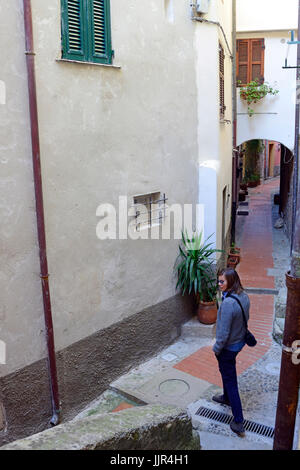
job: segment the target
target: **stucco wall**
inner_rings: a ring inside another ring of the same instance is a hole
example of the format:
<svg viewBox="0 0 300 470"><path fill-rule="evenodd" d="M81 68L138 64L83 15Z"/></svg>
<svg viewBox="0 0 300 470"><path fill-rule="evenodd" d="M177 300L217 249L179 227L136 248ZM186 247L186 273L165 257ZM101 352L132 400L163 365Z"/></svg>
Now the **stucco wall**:
<svg viewBox="0 0 300 470"><path fill-rule="evenodd" d="M5 375L16 367L32 362L46 355L42 300L35 216L35 206L31 156L31 149L25 56L23 16L20 0L12 0L8 9L6 0L0 0L0 41L2 53L0 78L5 84L6 95L5 104L0 104L0 182L1 186L0 265L0 289L1 293L0 310L0 339L6 343L6 365L0 365L0 375Z"/></svg>
<svg viewBox="0 0 300 470"><path fill-rule="evenodd" d="M32 0L44 197L50 281L56 348L61 349L95 332L174 295L173 263L177 254L178 241L148 241L116 240L100 241L96 236L96 208L103 202L117 205L119 195L131 196L159 190L166 193L169 203L196 203L198 194L197 165L197 96L193 42L194 26L190 19L189 2L174 2L174 23L168 20L163 1L151 1L147 8L138 0L111 0L112 38L117 68L59 62L60 54L60 1ZM6 2L1 0L1 48L7 52L0 77L7 85L7 105L1 107L2 118L2 204L5 209L5 223L2 227L3 250L1 254L2 338L7 344L7 364L0 369L2 376L45 356L44 332L35 223L35 217L24 44L22 1L12 0L10 9L6 9Z"/></svg>
<svg viewBox="0 0 300 470"><path fill-rule="evenodd" d="M232 153L232 64L230 56L232 52L232 10L231 1L225 3L215 0L210 1L209 13L203 19L221 23L226 37L226 41L220 27L214 24L197 23L195 38L195 48L197 52L197 60L196 64L198 93L198 137L199 159L199 202L204 205L205 216L204 217L205 237L212 235L211 240L218 249L222 248L222 231L223 189L227 186L227 194L231 195ZM225 121L220 121L219 102L219 42L222 46L225 54L224 70L225 80ZM230 225L231 207L231 200L229 196L225 212L225 235Z"/></svg>
<svg viewBox="0 0 300 470"><path fill-rule="evenodd" d="M167 299L175 295L173 264L178 252L178 241L140 240L99 240L96 236L98 204L109 203L118 206L118 196L125 195L132 202L132 196L157 191L165 192L169 204L202 203L206 205L206 235L213 233L220 247L222 192L225 185L231 186L231 125L219 123L218 41L222 41L226 55L226 119L231 119L231 64L221 31L214 25L204 25L191 21L190 1L174 2L172 11L162 0L152 0L145 5L138 0L111 0L112 38L116 67L68 63L60 61L60 0L32 0L41 154L48 255L56 350L61 350L78 341ZM6 0L0 0L1 23L0 30L1 47L5 54L0 73L0 79L6 84L6 105L0 105L1 119L1 172L3 219L1 238L3 248L0 255L1 323L0 338L7 344L7 364L0 367L0 376L5 376L46 356L45 339L36 232L34 192L33 186L22 2L12 0L8 10ZM222 23L231 45L230 9L218 10L216 1L212 0L211 18ZM228 212L226 222L228 230L230 216Z"/></svg>
<svg viewBox="0 0 300 470"><path fill-rule="evenodd" d="M237 0L237 31L267 31L284 30L297 29L298 25L297 19L298 17L298 0L289 0L285 1L279 0Z"/></svg>

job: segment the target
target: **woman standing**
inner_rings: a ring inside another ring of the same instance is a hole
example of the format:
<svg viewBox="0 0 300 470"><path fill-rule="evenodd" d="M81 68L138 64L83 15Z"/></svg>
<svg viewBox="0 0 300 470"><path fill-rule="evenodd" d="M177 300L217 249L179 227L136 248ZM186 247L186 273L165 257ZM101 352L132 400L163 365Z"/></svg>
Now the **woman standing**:
<svg viewBox="0 0 300 470"><path fill-rule="evenodd" d="M222 295L222 303L218 311L216 330L216 341L213 347L214 352L218 361L219 369L222 377L223 387L223 395L216 395L212 399L219 403L231 406L234 420L230 424L232 431L242 436L245 431L243 424L244 421L241 402L238 389L236 366L236 357L245 344L245 339L246 329L242 311L239 301L243 307L247 322L249 318L250 301L241 284L240 278L234 269L228 268L221 271L218 282Z"/></svg>

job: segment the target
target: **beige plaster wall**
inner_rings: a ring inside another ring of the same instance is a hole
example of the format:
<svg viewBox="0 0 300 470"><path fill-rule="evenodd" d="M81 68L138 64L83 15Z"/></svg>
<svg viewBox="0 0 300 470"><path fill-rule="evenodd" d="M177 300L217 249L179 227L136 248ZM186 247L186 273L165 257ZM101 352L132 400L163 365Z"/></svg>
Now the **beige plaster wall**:
<svg viewBox="0 0 300 470"><path fill-rule="evenodd" d="M61 349L175 294L175 281L172 270L178 250L178 240L99 240L96 235L97 218L96 211L100 203L112 203L118 208L118 196L127 196L131 204L134 195L157 191L165 192L169 204L205 203L208 216L207 236L213 228L217 245L221 247L222 207L222 192L225 185L231 186L231 159L232 125L219 122L218 40L222 41L226 55L226 119L231 120L231 65L224 39L218 27L191 22L190 1L173 1L173 8L162 0L150 0L147 5L139 0L111 0L112 38L116 67L60 62L60 0L32 0L44 199L50 281L56 349ZM1 121L0 129L1 201L2 210L0 266L0 339L7 343L7 365L1 366L0 375L5 375L46 356L35 220L35 211L24 43L22 1L12 0L8 10L6 0L0 0L0 45L6 56L1 64L0 79L6 83L6 105L0 105ZM221 21L231 45L231 9L211 0L211 19ZM225 224L229 227L230 217L228 213Z"/></svg>
<svg viewBox="0 0 300 470"><path fill-rule="evenodd" d="M119 195L133 196L158 190L165 193L170 203L196 203L198 192L197 167L197 95L193 45L194 27L190 19L189 2L174 2L174 22L169 21L163 0L154 0L145 5L138 0L111 0L113 47L118 68L60 62L60 0L32 0L44 197L50 280L56 346L57 350L174 295L175 291L172 269L178 248L178 241L138 240L114 240L100 241L96 236L96 209L100 203L117 204ZM6 9L6 0L0 0L1 16L1 48L7 52L0 78L8 82L7 105L0 110L4 114L1 144L1 165L8 174L1 174L5 223L2 227L1 275L2 309L1 338L7 342L8 363L0 369L2 376L45 356L43 319L36 237L25 63L22 2L11 0L12 9Z"/></svg>
<svg viewBox="0 0 300 470"><path fill-rule="evenodd" d="M11 0L9 8L6 0L0 0L0 32L1 56L0 79L5 85L5 98L0 105L0 185L1 191L0 262L0 340L6 343L6 364L0 364L0 375L5 375L20 365L26 364L45 356L44 326L36 229L34 192L32 170L26 69L24 49L23 17L20 0Z"/></svg>

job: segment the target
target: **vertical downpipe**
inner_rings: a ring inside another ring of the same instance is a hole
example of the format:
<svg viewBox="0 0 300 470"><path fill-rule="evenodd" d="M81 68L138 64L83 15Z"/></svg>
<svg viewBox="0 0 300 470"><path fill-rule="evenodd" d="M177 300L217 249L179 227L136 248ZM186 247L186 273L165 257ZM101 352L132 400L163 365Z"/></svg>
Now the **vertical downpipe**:
<svg viewBox="0 0 300 470"><path fill-rule="evenodd" d="M50 423L56 426L59 422L59 398L57 376L54 339L50 294L48 278L48 269L46 247L45 225L44 216L40 154L39 132L37 102L35 72L35 63L34 58L32 17L31 0L23 0L24 12L25 40L25 49L27 67L30 116L32 149L33 171L36 206L37 229L39 248L40 264L44 311L48 356L49 376L50 380L51 396L53 414Z"/></svg>

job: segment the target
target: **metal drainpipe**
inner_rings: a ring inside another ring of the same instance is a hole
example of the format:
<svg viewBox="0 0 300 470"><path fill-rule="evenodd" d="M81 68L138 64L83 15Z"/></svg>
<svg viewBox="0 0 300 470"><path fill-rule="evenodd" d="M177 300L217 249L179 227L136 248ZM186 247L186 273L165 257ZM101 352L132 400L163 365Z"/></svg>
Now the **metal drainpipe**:
<svg viewBox="0 0 300 470"><path fill-rule="evenodd" d="M46 247L45 227L43 201L40 155L39 132L35 72L35 67L33 47L33 32L32 21L31 0L23 0L24 12L24 16L26 56L28 79L28 84L30 115L32 149L33 171L35 192L37 227L41 275L40 273L42 287L44 311L48 356L49 375L51 392L51 397L53 414L50 423L56 426L59 422L59 400L57 376L55 352L53 327L49 286L48 277L48 269Z"/></svg>

